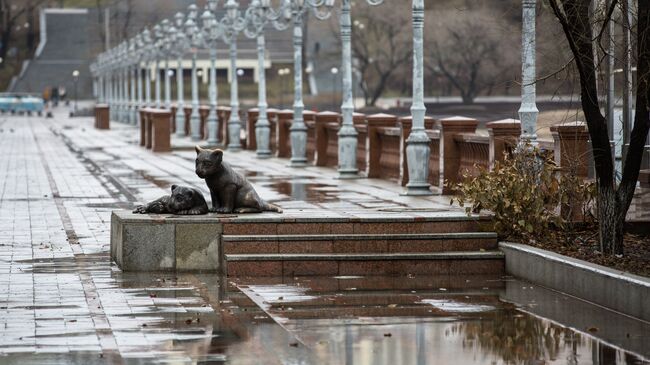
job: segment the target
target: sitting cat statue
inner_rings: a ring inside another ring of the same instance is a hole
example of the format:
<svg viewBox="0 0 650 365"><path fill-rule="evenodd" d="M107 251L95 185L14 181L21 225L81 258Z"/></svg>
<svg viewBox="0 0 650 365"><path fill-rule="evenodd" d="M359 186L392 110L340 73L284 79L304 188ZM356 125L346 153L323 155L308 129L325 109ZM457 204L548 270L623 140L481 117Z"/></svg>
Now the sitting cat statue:
<svg viewBox="0 0 650 365"><path fill-rule="evenodd" d="M242 175L234 170L227 162L223 161L223 151L219 149L206 149L196 146L195 172L201 178L205 180L210 192L212 200L212 205L211 212L224 213L256 213L267 211L282 213L282 209L275 205L267 202L260 198L248 180Z"/></svg>
<svg viewBox="0 0 650 365"><path fill-rule="evenodd" d="M179 215L199 215L208 213L208 206L201 192L196 189L189 187L172 185L171 190L172 194L164 196L145 205L137 206L132 212L141 214L152 213L160 214L169 213Z"/></svg>

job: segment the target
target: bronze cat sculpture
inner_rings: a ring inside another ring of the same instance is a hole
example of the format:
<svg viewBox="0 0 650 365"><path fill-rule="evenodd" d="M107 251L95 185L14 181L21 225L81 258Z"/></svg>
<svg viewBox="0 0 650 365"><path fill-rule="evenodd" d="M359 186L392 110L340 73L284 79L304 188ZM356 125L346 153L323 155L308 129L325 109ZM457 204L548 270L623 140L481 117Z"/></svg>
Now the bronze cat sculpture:
<svg viewBox="0 0 650 365"><path fill-rule="evenodd" d="M141 214L152 213L160 214L169 213L179 215L199 215L208 213L208 206L201 192L194 188L174 185L172 185L171 190L172 194L164 196L145 205L137 206L132 212Z"/></svg>
<svg viewBox="0 0 650 365"><path fill-rule="evenodd" d="M212 150L206 149L196 146L195 148L197 153L195 171L198 176L205 180L211 194L212 202L211 212L224 213L257 213L265 211L271 211L281 213L282 209L276 205L268 203L258 196L253 187L244 176L234 170L227 162L223 161L223 151L219 149Z"/></svg>

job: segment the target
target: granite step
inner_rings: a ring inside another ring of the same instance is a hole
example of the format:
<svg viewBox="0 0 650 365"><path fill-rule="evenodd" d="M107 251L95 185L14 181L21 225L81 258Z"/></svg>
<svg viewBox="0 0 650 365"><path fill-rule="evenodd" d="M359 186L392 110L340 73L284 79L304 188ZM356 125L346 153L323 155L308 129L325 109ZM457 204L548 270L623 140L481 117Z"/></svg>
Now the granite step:
<svg viewBox="0 0 650 365"><path fill-rule="evenodd" d="M504 254L498 250L472 251L417 253L320 253L298 254L277 253L255 254L225 254L225 271L228 276L293 276L376 275L439 274L500 274L504 272Z"/></svg>
<svg viewBox="0 0 650 365"><path fill-rule="evenodd" d="M309 234L285 235L222 235L223 250L224 254L248 254L285 253L289 254L322 253L423 253L457 251L472 251L493 250L497 248L497 234L492 232L459 232L455 233L426 233L404 234L321 234L317 235Z"/></svg>
<svg viewBox="0 0 650 365"><path fill-rule="evenodd" d="M290 218L262 216L254 217L241 217L232 220L222 219L224 235L292 235L307 234L311 235L336 234L399 234L432 233L477 232L482 231L489 218L485 217L471 217L460 215L425 217L420 218L401 216L385 218L369 218L365 219L355 218L318 217Z"/></svg>

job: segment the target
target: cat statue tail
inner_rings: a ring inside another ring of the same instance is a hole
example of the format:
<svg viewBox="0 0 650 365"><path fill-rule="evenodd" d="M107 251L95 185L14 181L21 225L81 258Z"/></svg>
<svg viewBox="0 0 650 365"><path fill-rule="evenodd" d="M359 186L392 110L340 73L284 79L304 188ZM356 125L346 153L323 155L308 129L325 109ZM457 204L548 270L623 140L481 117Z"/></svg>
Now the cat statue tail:
<svg viewBox="0 0 650 365"><path fill-rule="evenodd" d="M283 213L283 209L276 205L271 203L265 202L265 206L263 210L266 211L270 211L279 213Z"/></svg>

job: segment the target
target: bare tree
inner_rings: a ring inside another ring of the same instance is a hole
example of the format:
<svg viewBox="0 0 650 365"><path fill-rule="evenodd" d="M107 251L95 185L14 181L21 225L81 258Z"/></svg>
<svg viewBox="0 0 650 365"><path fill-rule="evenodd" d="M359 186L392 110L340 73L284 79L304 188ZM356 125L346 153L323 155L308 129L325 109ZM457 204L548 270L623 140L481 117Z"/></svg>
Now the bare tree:
<svg viewBox="0 0 650 365"><path fill-rule="evenodd" d="M0 40L1 44L0 51L0 58L5 59L11 44L13 32L16 28L18 20L22 17L31 15L39 5L45 2L45 0L0 0ZM34 24L30 24L30 27L34 27ZM4 64L3 62L0 67Z"/></svg>
<svg viewBox="0 0 650 365"><path fill-rule="evenodd" d="M603 83L597 83L597 65L599 58L594 57L594 39L602 54L604 50L600 43L604 30L612 19L612 14L618 4L618 0L612 0L611 5L605 12L604 19L595 38L590 8L591 0L548 0L551 7L562 27L572 52L580 80L581 102L592 144L598 188L598 213L600 228L601 250L607 254L624 254L623 241L625 218L633 197L639 174L644 146L650 126L650 0L637 0L637 9L636 55L637 63L636 104L634 123L631 133L629 148L625 157L621 181L617 186L614 177L614 166L608 134L607 121L601 110L598 97L598 87L604 87Z"/></svg>
<svg viewBox="0 0 650 365"><path fill-rule="evenodd" d="M364 95L366 105L374 105L385 91L390 79L400 67L411 59L412 45L410 29L410 6L384 6L372 7L367 5L363 2L357 2L353 9L353 25L352 48L353 56L357 62L357 70L361 76L360 88Z"/></svg>
<svg viewBox="0 0 650 365"><path fill-rule="evenodd" d="M432 75L438 75L444 77L459 94L464 104L471 104L480 93L493 88L496 83L503 83L513 79L511 72L516 69L517 60L516 56L517 52L512 50L509 45L518 44L513 38L517 33L501 28L511 23L502 21L503 17L484 6L472 9L464 8L450 8L437 10L429 13L430 21L425 22L426 34L429 39L425 49L426 55L425 66ZM494 18L498 21L489 21Z"/></svg>
<svg viewBox="0 0 650 365"><path fill-rule="evenodd" d="M124 14L123 12L122 17L123 23L121 29L121 39L125 39L129 38L129 27L132 19L133 11L134 3L133 5L133 0L122 0L121 2L125 9Z"/></svg>

